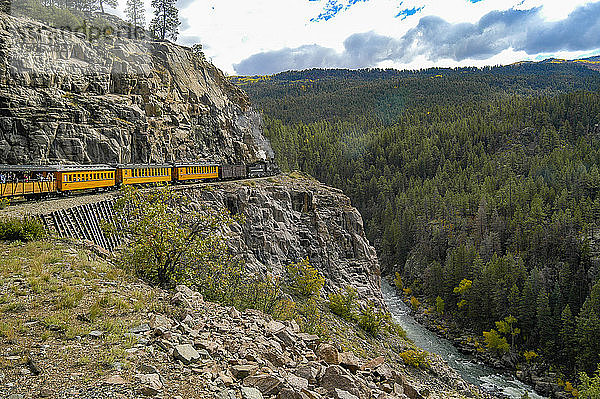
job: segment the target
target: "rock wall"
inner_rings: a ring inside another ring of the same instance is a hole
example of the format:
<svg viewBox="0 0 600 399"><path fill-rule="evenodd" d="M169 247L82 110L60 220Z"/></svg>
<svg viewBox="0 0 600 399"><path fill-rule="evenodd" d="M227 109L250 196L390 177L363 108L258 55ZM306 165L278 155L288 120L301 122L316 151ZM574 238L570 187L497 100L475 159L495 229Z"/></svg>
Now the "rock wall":
<svg viewBox="0 0 600 399"><path fill-rule="evenodd" d="M248 162L273 158L273 151L262 133L260 116L251 108L245 93L228 83L221 71L205 60L202 53L172 43L129 39L127 35L109 34L74 28L74 32L55 29L31 20L10 16L0 12L0 163L18 164L33 163L136 163L199 160L223 162Z"/></svg>
<svg viewBox="0 0 600 399"><path fill-rule="evenodd" d="M243 215L246 222L232 225L233 237L230 244L235 253L244 258L249 267L257 271L269 271L280 276L285 265L308 257L311 264L317 268L326 278L326 290L330 291L348 286L355 286L361 296L381 303L379 264L375 250L369 243L364 233L362 217L356 208L352 207L349 198L339 190L324 185L312 179L301 177L294 178L288 175L254 181L219 183L210 186L183 190L185 194L195 203L207 204L215 208L227 208L233 215Z"/></svg>

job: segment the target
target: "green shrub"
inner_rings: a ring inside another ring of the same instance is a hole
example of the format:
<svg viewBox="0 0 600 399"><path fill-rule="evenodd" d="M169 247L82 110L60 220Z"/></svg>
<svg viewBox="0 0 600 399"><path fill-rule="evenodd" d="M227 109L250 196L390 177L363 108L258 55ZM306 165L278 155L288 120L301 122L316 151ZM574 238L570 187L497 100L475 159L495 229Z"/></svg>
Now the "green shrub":
<svg viewBox="0 0 600 399"><path fill-rule="evenodd" d="M8 198L0 198L0 210L7 208L10 204L10 199Z"/></svg>
<svg viewBox="0 0 600 399"><path fill-rule="evenodd" d="M15 240L26 241L39 240L45 236L45 231L43 223L39 220L33 217L18 218L10 218L0 221L0 240L4 240L17 241Z"/></svg>
<svg viewBox="0 0 600 399"><path fill-rule="evenodd" d="M359 315L357 320L359 327L365 331L373 336L377 336L381 331L384 324L385 320L389 318L389 314L376 308L371 302L368 306L362 308Z"/></svg>
<svg viewBox="0 0 600 399"><path fill-rule="evenodd" d="M397 272L395 273L394 284L398 291L402 291L404 289L404 285L400 273Z"/></svg>
<svg viewBox="0 0 600 399"><path fill-rule="evenodd" d="M443 315L445 307L445 303L443 299L439 296L437 296L435 304L435 308L437 313L441 315Z"/></svg>
<svg viewBox="0 0 600 399"><path fill-rule="evenodd" d="M403 359L404 363L410 366L417 368L424 368L429 365L428 360L428 353L425 351L412 350L412 349L400 353L399 356Z"/></svg>
<svg viewBox="0 0 600 399"><path fill-rule="evenodd" d="M345 291L338 291L338 292L329 294L328 299L329 299L328 306L331 311L335 314L341 317L346 320L354 320L356 317L355 313L357 293L353 287L346 287Z"/></svg>
<svg viewBox="0 0 600 399"><path fill-rule="evenodd" d="M296 319L302 331L320 336L322 338L330 337L330 331L328 331L328 324L324 317L324 313L320 309L316 299L312 297L295 304L297 312Z"/></svg>
<svg viewBox="0 0 600 399"><path fill-rule="evenodd" d="M323 287L325 281L322 275L314 267L309 264L308 257L299 262L286 266L286 272L287 278L286 285L293 295L304 298L309 298L318 294Z"/></svg>

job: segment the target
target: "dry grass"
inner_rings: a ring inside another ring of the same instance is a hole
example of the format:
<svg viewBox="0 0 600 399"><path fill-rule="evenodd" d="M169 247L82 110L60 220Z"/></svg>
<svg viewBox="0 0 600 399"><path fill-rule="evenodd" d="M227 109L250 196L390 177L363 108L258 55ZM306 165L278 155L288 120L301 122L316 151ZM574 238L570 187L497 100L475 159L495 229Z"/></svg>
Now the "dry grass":
<svg viewBox="0 0 600 399"><path fill-rule="evenodd" d="M8 357L21 356L21 360L4 363L6 379L18 381L23 378L20 374L27 356L42 345L46 345L44 359L44 374L51 379L54 372L58 382L59 376L80 375L83 380L94 380L112 371L116 364L126 370L130 367L130 354L125 351L135 346L136 340L127 334L131 328L146 320L147 312L164 307L155 291L107 261L99 258L85 249L78 249L71 243L55 240L24 243L0 243L0 359L4 360ZM105 332L100 339L95 339L86 335L94 329Z"/></svg>

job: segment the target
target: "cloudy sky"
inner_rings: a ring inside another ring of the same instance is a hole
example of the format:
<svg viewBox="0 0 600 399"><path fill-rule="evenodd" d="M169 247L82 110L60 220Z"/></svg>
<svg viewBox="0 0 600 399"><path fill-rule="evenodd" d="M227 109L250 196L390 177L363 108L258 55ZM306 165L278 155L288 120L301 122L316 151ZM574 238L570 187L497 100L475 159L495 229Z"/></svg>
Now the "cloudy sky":
<svg viewBox="0 0 600 399"><path fill-rule="evenodd" d="M600 1L576 0L178 0L181 20L179 43L187 45L201 43L208 58L229 74L269 74L291 69L322 67L364 68L371 67L420 68L434 66L497 65L523 60L538 60L550 57L573 58L600 54Z"/></svg>

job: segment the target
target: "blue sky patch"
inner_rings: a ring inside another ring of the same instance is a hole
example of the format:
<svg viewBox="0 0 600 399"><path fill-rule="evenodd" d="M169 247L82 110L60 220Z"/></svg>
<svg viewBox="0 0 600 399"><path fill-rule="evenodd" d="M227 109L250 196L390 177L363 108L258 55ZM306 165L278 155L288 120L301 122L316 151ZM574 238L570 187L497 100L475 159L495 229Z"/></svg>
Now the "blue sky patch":
<svg viewBox="0 0 600 399"><path fill-rule="evenodd" d="M401 18L401 20L403 20L409 16L411 16L423 10L425 6L420 6L422 7L414 7L411 9L404 9L399 12L395 17L397 18Z"/></svg>
<svg viewBox="0 0 600 399"><path fill-rule="evenodd" d="M366 2L370 0L328 0L321 13L316 17L311 19L311 22L327 21L333 18L342 11L348 10L350 8L354 5L361 2ZM320 1L318 0L308 0L311 1Z"/></svg>

